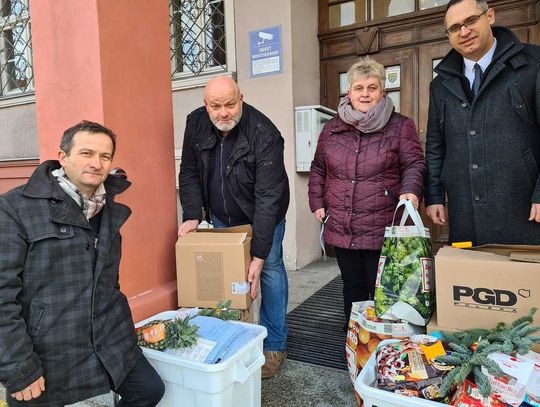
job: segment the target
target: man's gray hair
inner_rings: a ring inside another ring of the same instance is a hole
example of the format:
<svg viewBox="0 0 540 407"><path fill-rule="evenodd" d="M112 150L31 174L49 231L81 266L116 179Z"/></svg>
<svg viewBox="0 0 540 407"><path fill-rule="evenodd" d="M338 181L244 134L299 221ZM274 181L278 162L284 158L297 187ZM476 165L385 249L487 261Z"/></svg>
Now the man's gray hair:
<svg viewBox="0 0 540 407"><path fill-rule="evenodd" d="M489 9L489 7L486 0L475 0L476 3L479 8L483 11L485 11ZM464 0L450 0L449 3L447 3L445 11L445 13L447 12L449 8L456 4L460 3Z"/></svg>

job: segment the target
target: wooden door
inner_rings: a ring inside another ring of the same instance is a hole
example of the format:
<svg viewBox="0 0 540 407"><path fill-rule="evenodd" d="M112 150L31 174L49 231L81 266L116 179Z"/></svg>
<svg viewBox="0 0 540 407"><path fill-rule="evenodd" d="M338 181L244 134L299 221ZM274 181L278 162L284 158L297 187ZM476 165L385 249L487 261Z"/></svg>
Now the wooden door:
<svg viewBox="0 0 540 407"><path fill-rule="evenodd" d="M426 45L419 48L419 77L417 93L418 97L418 118L417 125L420 140L425 151L426 134L427 126L429 102L429 89L430 83L436 74L432 70L451 49L449 41L439 43ZM428 217L423 208L421 212L425 225L429 228L432 239L434 252L438 250L443 245L448 243L448 226L442 226L434 224Z"/></svg>

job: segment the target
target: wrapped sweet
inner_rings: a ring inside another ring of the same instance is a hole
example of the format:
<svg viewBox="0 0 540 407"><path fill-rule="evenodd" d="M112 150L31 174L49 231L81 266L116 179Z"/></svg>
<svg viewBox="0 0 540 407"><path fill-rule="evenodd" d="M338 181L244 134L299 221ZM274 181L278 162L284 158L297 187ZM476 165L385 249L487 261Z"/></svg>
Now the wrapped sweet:
<svg viewBox="0 0 540 407"><path fill-rule="evenodd" d="M377 377L376 386L381 389L408 396L413 396L436 401L448 401L448 399L442 396L439 390L444 376L453 369L453 366L439 363L434 360L437 356L445 354L445 350L441 342L435 338L425 335L415 335L407 340L386 344L380 347L377 353L376 360Z"/></svg>

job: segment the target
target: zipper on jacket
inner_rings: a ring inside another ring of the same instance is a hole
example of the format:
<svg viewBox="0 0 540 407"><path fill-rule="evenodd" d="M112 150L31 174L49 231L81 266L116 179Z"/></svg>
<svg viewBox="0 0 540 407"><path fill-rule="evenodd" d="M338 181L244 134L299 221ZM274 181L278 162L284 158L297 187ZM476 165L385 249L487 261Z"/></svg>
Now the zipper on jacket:
<svg viewBox="0 0 540 407"><path fill-rule="evenodd" d="M397 198L399 197L395 194L389 191L386 186L383 186L384 190L384 196L386 197L391 196L395 198Z"/></svg>
<svg viewBox="0 0 540 407"><path fill-rule="evenodd" d="M221 187L221 191L223 202L225 213L227 214L228 220L228 225L231 225L231 220L230 215L228 212L225 198L224 194L224 190L225 186L224 187L223 166L223 151L224 141L225 140L221 139L220 148L220 169Z"/></svg>
<svg viewBox="0 0 540 407"><path fill-rule="evenodd" d="M98 239L98 237L95 237L94 240L94 249L97 249Z"/></svg>

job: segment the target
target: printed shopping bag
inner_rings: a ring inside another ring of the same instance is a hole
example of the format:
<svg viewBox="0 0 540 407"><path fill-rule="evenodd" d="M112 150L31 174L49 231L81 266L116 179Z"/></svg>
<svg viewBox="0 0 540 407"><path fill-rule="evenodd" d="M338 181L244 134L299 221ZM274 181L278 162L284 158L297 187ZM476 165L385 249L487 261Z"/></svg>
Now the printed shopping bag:
<svg viewBox="0 0 540 407"><path fill-rule="evenodd" d="M395 211L392 226L386 228L378 269L375 292L375 307L377 316L384 319L403 320L416 325L426 326L434 309L435 303L433 284L433 264L432 251L429 230L425 228L418 212L409 200L401 200L398 204ZM401 206L405 207L399 226L394 226L396 212ZM413 225L409 226L404 225L409 217L413 220Z"/></svg>

